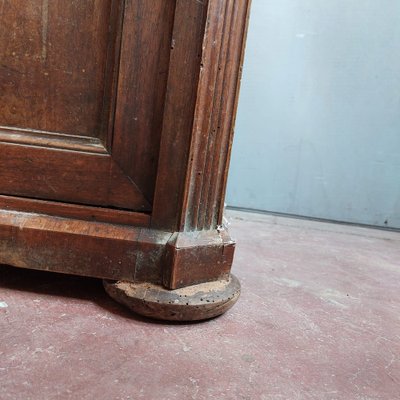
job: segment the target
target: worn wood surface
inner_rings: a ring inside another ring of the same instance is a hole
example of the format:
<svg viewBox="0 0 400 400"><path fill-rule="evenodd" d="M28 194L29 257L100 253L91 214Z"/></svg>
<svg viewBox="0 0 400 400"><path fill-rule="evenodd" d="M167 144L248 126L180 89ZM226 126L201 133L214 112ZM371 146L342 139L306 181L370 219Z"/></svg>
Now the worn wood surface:
<svg viewBox="0 0 400 400"><path fill-rule="evenodd" d="M155 185L170 47L175 0L104 0L71 1L67 4L60 0L33 0L29 2L5 0L1 3L0 28L0 180L0 194L5 194L82 204L114 207L137 211L150 211Z"/></svg>
<svg viewBox="0 0 400 400"><path fill-rule="evenodd" d="M185 180L191 139L191 135L198 83L201 65L202 47L207 14L207 2L177 0L172 37L166 99L165 104L158 169L152 217L152 227L176 231L181 229L181 211L185 193L189 188L186 184Z"/></svg>
<svg viewBox="0 0 400 400"><path fill-rule="evenodd" d="M8 264L13 266L88 276L100 278L117 279L124 279L130 281L146 281L161 282L165 246L171 236L171 233L135 227L96 222L70 218L65 218L14 211L0 211L0 264Z"/></svg>
<svg viewBox="0 0 400 400"><path fill-rule="evenodd" d="M35 0L27 1L5 0L1 2L0 49L0 81L1 125L55 132L98 137L98 129L101 128L104 109L104 92L110 80L107 74L108 50L109 44L114 42L115 27L109 30L114 2L110 0L65 1L59 0Z"/></svg>
<svg viewBox="0 0 400 400"><path fill-rule="evenodd" d="M138 314L151 318L173 321L197 321L212 318L222 314L232 307L236 302L240 295L240 283L234 275L230 275L228 279L215 281L196 285L176 290L167 290L161 286L147 283L135 284L128 282L116 282L104 281L104 286L108 294L117 301L123 304Z"/></svg>
<svg viewBox="0 0 400 400"><path fill-rule="evenodd" d="M113 154L121 167L135 182L143 192L147 199L153 201L155 182L157 171L161 132L163 120L163 113L171 47L171 38L175 7L175 0L131 0L126 2L124 14L124 25L122 41L114 131Z"/></svg>
<svg viewBox="0 0 400 400"><path fill-rule="evenodd" d="M59 149L51 149L38 146L24 146L7 143L0 143L0 170L1 194L53 200L92 205L111 206L142 211L150 211L150 205L136 185L120 168L108 154L67 151Z"/></svg>
<svg viewBox="0 0 400 400"><path fill-rule="evenodd" d="M222 222L223 205L238 93L250 1L218 0L195 2L182 0L177 2L170 67L161 146L161 150L152 222L152 226L167 228L178 231L184 231L213 229ZM200 43L201 47L196 47L193 43ZM186 21L191 20L190 27ZM171 154L175 155L171 161Z"/></svg>
<svg viewBox="0 0 400 400"><path fill-rule="evenodd" d="M235 247L235 243L229 236L226 230L225 229L215 230L188 232L177 232L173 234L167 244L166 255L163 272L163 282L164 286L170 289L175 289L194 284L221 279L228 276L232 265Z"/></svg>
<svg viewBox="0 0 400 400"><path fill-rule="evenodd" d="M84 220L126 225L130 225L136 227L149 227L150 223L150 215L142 213L106 208L81 205L60 202L56 202L9 196L0 195L0 210L13 211L19 211L27 213L31 213L55 216Z"/></svg>

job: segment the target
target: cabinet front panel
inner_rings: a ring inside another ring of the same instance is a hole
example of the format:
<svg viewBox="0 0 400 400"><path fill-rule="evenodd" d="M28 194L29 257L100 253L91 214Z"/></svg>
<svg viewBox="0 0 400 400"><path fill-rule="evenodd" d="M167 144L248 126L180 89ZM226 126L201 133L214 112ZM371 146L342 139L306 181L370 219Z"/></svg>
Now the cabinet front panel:
<svg viewBox="0 0 400 400"><path fill-rule="evenodd" d="M5 195L150 212L155 183L171 47L172 28L174 20L175 0L0 0L0 195Z"/></svg>
<svg viewBox="0 0 400 400"><path fill-rule="evenodd" d="M102 137L104 126L104 95L107 84L107 59L115 30L110 29L111 0L1 0L0 5L0 101L1 105L0 125L4 126L51 132L60 132L75 135Z"/></svg>

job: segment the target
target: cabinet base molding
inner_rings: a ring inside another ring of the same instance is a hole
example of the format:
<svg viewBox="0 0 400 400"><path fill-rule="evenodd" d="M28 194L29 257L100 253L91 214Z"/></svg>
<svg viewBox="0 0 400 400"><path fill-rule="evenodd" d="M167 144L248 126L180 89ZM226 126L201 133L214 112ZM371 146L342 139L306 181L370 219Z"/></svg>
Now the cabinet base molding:
<svg viewBox="0 0 400 400"><path fill-rule="evenodd" d="M123 281L114 281L104 280L103 282L106 292L116 301L126 306L134 312L143 316L159 320L180 321L196 321L208 319L221 315L233 306L240 296L240 284L238 280L234 275L230 274L227 279L204 283L173 290L169 290L162 286L150 283L134 283Z"/></svg>

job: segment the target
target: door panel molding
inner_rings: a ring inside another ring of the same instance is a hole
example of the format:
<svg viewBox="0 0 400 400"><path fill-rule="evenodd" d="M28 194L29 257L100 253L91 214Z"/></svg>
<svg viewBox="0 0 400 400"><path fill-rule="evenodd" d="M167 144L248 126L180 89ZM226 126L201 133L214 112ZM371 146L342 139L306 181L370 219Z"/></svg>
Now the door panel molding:
<svg viewBox="0 0 400 400"><path fill-rule="evenodd" d="M71 135L58 133L18 128L5 127L0 126L0 142L31 146L37 146L57 149L61 149L93 153L108 154L106 149L100 139L91 137Z"/></svg>

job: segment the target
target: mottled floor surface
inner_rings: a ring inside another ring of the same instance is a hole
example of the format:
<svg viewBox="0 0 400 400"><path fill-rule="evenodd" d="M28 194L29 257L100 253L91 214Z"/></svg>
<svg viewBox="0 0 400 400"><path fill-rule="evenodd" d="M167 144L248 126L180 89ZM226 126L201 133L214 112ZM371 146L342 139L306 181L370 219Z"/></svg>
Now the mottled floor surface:
<svg viewBox="0 0 400 400"><path fill-rule="evenodd" d="M65 276L0 266L0 400L38 399L142 399L250 399L333 399L355 400L400 399L400 233L244 213L230 211L231 233L238 241L234 270L242 283L242 296L236 306L222 317L199 324L170 324L154 323L132 315L106 296L99 280Z"/></svg>

